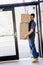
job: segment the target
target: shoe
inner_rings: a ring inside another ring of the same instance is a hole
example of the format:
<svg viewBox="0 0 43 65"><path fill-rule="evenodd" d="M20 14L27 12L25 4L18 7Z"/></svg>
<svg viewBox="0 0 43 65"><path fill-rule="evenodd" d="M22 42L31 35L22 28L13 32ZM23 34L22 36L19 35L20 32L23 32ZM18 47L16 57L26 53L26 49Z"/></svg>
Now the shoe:
<svg viewBox="0 0 43 65"><path fill-rule="evenodd" d="M32 62L33 63L37 63L38 62L38 58L34 58Z"/></svg>

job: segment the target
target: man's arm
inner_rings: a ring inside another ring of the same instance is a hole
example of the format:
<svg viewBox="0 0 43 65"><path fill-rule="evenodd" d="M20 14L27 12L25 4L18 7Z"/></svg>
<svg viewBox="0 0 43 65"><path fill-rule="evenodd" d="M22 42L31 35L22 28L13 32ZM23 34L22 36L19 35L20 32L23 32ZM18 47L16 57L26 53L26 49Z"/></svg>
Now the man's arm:
<svg viewBox="0 0 43 65"><path fill-rule="evenodd" d="M27 36L32 34L34 30L32 29L25 35Z"/></svg>
<svg viewBox="0 0 43 65"><path fill-rule="evenodd" d="M29 32L24 36L24 40L25 39L30 35L31 35L34 30L36 25L35 22L32 22L31 24L31 28Z"/></svg>
<svg viewBox="0 0 43 65"><path fill-rule="evenodd" d="M35 29L30 28L32 29L23 37L25 38L30 35L31 35L34 30Z"/></svg>

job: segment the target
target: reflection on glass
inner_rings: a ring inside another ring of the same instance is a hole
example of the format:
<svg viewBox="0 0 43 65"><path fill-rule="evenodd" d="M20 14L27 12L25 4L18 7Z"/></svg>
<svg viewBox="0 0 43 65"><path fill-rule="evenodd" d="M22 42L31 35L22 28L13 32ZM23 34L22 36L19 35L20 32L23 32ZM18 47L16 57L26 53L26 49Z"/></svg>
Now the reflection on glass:
<svg viewBox="0 0 43 65"><path fill-rule="evenodd" d="M3 11L1 12L0 13L0 56L7 56L12 55L16 55L15 46L14 34L13 25L12 12L13 11Z"/></svg>

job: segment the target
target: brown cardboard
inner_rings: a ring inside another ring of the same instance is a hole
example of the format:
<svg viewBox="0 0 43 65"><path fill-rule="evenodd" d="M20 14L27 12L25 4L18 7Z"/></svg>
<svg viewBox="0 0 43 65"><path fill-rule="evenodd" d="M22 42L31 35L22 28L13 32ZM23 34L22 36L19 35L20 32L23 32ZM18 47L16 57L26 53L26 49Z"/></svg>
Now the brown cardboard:
<svg viewBox="0 0 43 65"><path fill-rule="evenodd" d="M24 40L24 36L28 33L28 25L30 24L26 23L20 23L20 39L23 40ZM25 38L28 39L28 38L29 37Z"/></svg>
<svg viewBox="0 0 43 65"><path fill-rule="evenodd" d="M28 14L21 14L21 22L29 23L31 19L30 20L30 15Z"/></svg>

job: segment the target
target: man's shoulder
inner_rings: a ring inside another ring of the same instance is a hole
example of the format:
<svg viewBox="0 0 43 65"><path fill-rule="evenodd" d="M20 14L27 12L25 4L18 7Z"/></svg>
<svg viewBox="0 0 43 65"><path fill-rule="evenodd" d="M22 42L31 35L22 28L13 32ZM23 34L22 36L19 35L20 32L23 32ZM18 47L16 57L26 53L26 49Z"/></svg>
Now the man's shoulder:
<svg viewBox="0 0 43 65"><path fill-rule="evenodd" d="M35 26L34 27L36 26L36 22L34 21L32 21L31 26Z"/></svg>
<svg viewBox="0 0 43 65"><path fill-rule="evenodd" d="M31 22L36 25L36 22L34 21Z"/></svg>

